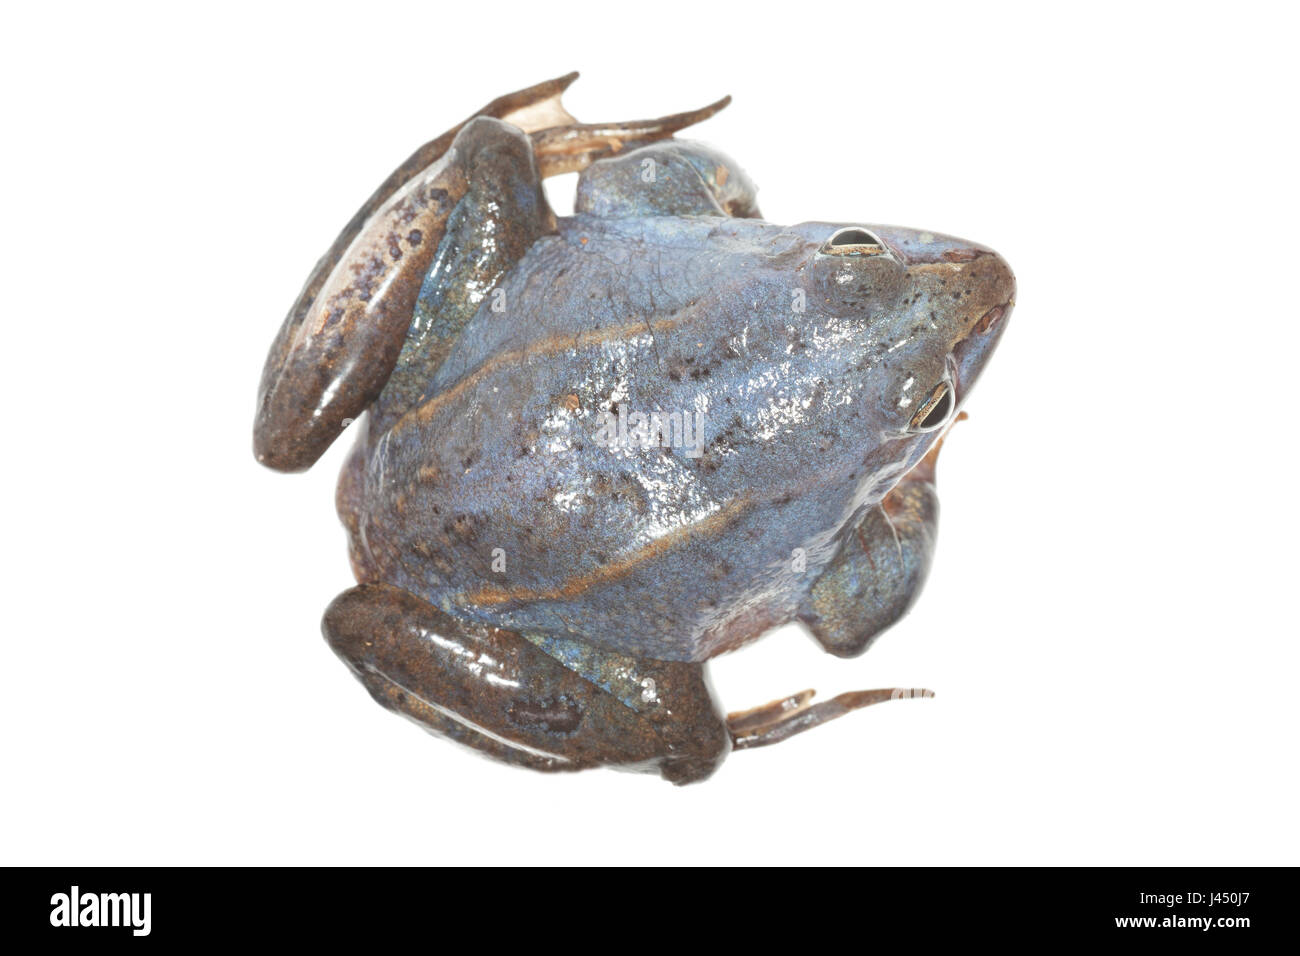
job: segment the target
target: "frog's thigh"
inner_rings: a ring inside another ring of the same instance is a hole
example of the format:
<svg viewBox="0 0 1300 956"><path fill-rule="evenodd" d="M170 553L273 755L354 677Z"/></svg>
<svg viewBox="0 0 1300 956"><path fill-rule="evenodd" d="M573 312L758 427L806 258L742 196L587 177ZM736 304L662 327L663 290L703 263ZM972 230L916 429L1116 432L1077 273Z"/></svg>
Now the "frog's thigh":
<svg viewBox="0 0 1300 956"><path fill-rule="evenodd" d="M465 189L447 218L437 256L424 275L400 356L371 415L376 427L382 431L422 399L444 361L487 295L494 310L503 304L501 280L521 260L539 237L555 230L555 220L544 194L530 139L510 125L482 118L471 121L456 142L468 139L465 155Z"/></svg>
<svg viewBox="0 0 1300 956"><path fill-rule="evenodd" d="M854 657L864 652L878 635L900 619L915 601L927 575L937 534L938 500L931 471L919 466L890 493L881 505L869 510L846 538L840 552L821 573L802 602L799 615L825 650L840 657Z"/></svg>
<svg viewBox="0 0 1300 956"><path fill-rule="evenodd" d="M504 762L547 771L576 770L602 765L659 771L667 778L681 783L706 776L713 766L702 766L695 755L675 755L674 736L592 683L574 673L516 633L457 621L407 591L385 585L361 585L343 593L327 609L322 626L326 639L378 702L438 734L475 748ZM702 667L695 665L703 688Z"/></svg>
<svg viewBox="0 0 1300 956"><path fill-rule="evenodd" d="M649 145L597 161L581 173L578 185L574 211L609 218L704 215L755 218L759 216L754 184L735 162L721 152L703 144L669 140Z"/></svg>
<svg viewBox="0 0 1300 956"><path fill-rule="evenodd" d="M254 435L257 458L277 470L303 470L315 462L345 426L360 415L380 393L397 363L423 282L439 248L450 218L481 176L494 176L513 159L533 188L533 214L517 225L508 238L533 237L542 229L533 227L536 221L549 220L535 170L531 142L524 131L496 119L479 116L464 125L445 154L425 170L405 181L369 218L308 304L295 306L271 350L264 370Z"/></svg>

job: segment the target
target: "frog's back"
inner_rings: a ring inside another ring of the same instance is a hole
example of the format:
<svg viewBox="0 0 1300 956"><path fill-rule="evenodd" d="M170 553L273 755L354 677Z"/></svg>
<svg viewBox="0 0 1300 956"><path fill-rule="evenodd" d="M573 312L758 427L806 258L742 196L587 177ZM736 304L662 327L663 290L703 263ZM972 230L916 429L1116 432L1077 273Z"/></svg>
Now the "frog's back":
<svg viewBox="0 0 1300 956"><path fill-rule="evenodd" d="M709 218L612 221L578 217L561 221L558 234L540 239L494 295L487 297L420 401L383 435L375 435L358 461L349 527L362 576L395 584L453 612L512 629L563 635L645 657L699 661L789 619L799 592L783 557L809 542L809 529L826 528L827 537L846 520L840 495L804 495L790 501L768 502L754 484L778 489L808 478L801 446L773 435L765 448L766 475L744 474L737 448L758 440L752 416L780 372L755 368L753 353L785 354L787 344L756 341L790 334L785 324L764 318L789 313L790 265L806 254L807 241L764 223ZM628 448L606 429L624 412L663 413L681 440L676 447ZM691 433L705 419L703 444Z"/></svg>
<svg viewBox="0 0 1300 956"><path fill-rule="evenodd" d="M558 220L558 233L538 240L499 290L484 302L472 324L429 386L431 396L462 380L485 362L517 350L540 356L553 354L567 335L581 346L597 339L609 342L637 339L638 330L649 333L648 319L672 319L675 327L692 328L688 312L693 305L708 302L715 310L713 321L702 324L715 336L719 322L718 307L728 308L724 276L758 274L756 265L803 247L807 242L766 223L717 217L657 217L610 219L581 215ZM775 290L785 296L789 278L771 267Z"/></svg>

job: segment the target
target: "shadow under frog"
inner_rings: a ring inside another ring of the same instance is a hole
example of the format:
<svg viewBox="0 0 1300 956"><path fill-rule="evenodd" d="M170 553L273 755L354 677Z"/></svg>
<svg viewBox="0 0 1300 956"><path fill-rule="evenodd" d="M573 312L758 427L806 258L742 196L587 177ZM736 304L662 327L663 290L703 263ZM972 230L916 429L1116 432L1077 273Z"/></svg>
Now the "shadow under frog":
<svg viewBox="0 0 1300 956"><path fill-rule="evenodd" d="M797 619L829 653L851 658L906 612L923 584L934 545L937 513L933 468L940 442L1005 327L1015 294L1011 270L992 250L943 235L893 227L815 222L783 227L761 220L751 180L724 154L671 136L727 104L642 122L577 124L559 102L574 74L502 97L415 154L382 185L318 264L270 351L262 382L254 448L262 463L285 472L309 468L347 424L363 415L337 494L359 585L337 597L324 616L325 638L379 702L430 729L507 762L547 771L609 766L656 771L678 784L706 778L731 749L769 745L864 705L924 691L868 690L813 703L811 690L724 717L710 694L704 662ZM704 431L693 447L601 441L602 422L625 410L694 417ZM581 169L574 216L556 219L543 196L543 177Z"/></svg>

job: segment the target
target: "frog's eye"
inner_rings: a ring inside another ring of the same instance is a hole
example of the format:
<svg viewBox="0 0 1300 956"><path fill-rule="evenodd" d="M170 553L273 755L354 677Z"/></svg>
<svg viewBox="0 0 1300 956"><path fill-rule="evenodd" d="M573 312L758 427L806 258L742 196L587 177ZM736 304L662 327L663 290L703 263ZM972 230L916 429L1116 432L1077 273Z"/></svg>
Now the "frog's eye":
<svg viewBox="0 0 1300 956"><path fill-rule="evenodd" d="M947 382L940 382L922 403L912 418L910 425L911 430L921 432L933 431L946 423L953 409L952 391Z"/></svg>
<svg viewBox="0 0 1300 956"><path fill-rule="evenodd" d="M826 311L839 316L858 314L864 315L889 307L901 291L906 281L906 268L873 232L861 227L850 226L838 229L826 239L813 257L813 275L819 302Z"/></svg>
<svg viewBox="0 0 1300 956"><path fill-rule="evenodd" d="M839 230L828 239L822 250L824 254L840 256L870 256L883 255L887 251L877 236L865 229L858 227L848 227Z"/></svg>

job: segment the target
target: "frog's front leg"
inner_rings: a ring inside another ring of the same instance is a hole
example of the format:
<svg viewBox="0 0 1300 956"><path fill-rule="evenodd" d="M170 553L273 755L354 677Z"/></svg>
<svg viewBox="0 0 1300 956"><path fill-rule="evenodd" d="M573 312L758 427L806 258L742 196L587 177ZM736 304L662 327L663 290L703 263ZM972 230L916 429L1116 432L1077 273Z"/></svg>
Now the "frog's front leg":
<svg viewBox="0 0 1300 956"><path fill-rule="evenodd" d="M799 615L823 649L842 658L861 655L877 636L901 618L916 600L927 576L936 540L939 508L935 482L935 467L942 442L940 438L925 456L876 507L869 510L846 537L838 554L820 574L801 603Z"/></svg>
<svg viewBox="0 0 1300 956"><path fill-rule="evenodd" d="M735 161L718 150L704 144L677 140L666 140L598 160L581 173L577 188L574 211L609 218L637 218L651 216L726 216L742 218L760 218L756 197L757 188Z"/></svg>
<svg viewBox="0 0 1300 956"><path fill-rule="evenodd" d="M936 538L938 503L935 487L935 469L941 438L879 505L867 512L847 536L837 556L824 568L801 603L799 615L823 649L842 658L861 655L878 635L902 617L914 602L926 578ZM743 712L729 714L727 723L737 750L771 745L861 708L894 699L933 697L933 692L925 689L885 688L844 693L825 701L812 703L813 691L804 691Z"/></svg>
<svg viewBox="0 0 1300 956"><path fill-rule="evenodd" d="M656 770L676 784L707 778L730 750L730 734L713 704L701 664L626 660L596 670L611 677L603 687L573 671L518 633L456 620L409 592L383 584L364 584L343 593L328 607L322 624L326 639L380 704L415 721L433 733L455 740L505 762L545 771L577 770L603 765L636 770ZM634 693L621 693L615 680L632 666L638 671Z"/></svg>

